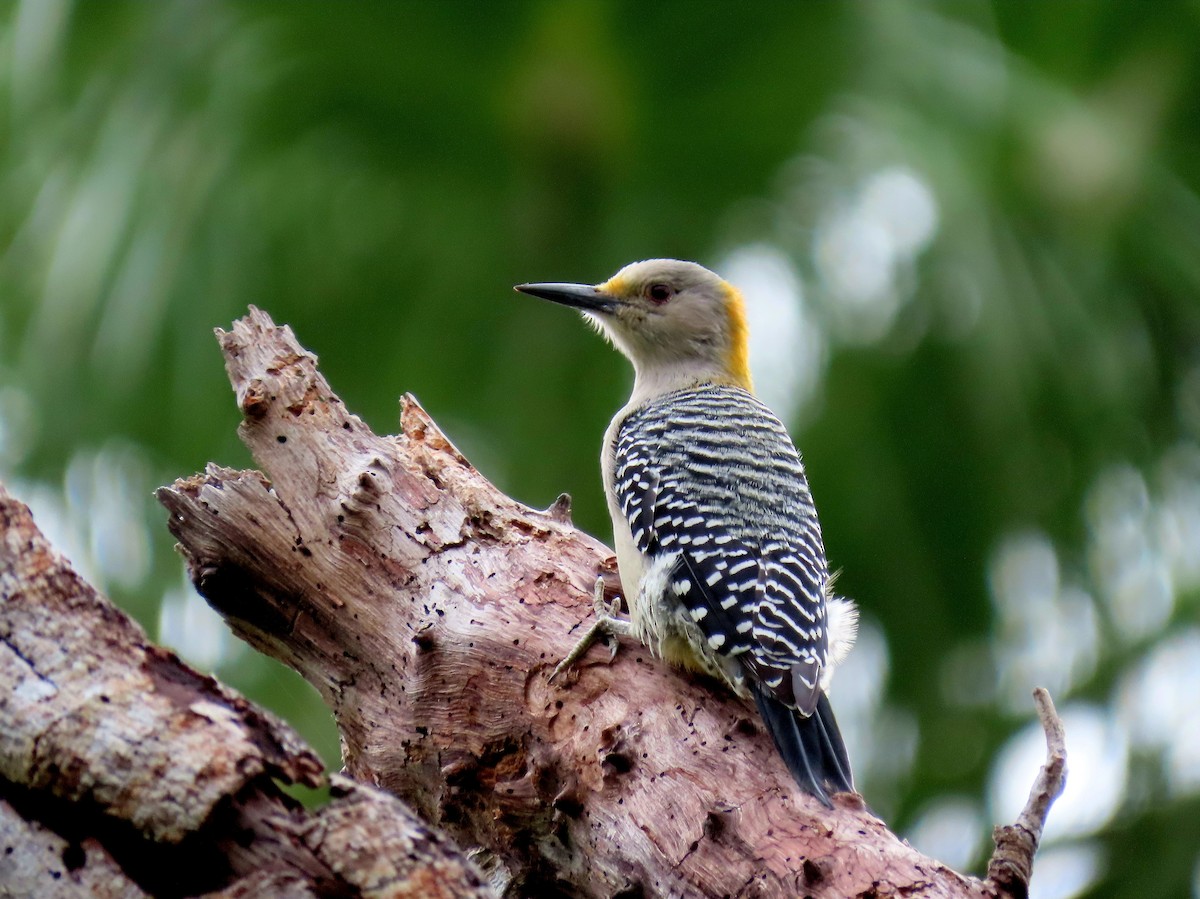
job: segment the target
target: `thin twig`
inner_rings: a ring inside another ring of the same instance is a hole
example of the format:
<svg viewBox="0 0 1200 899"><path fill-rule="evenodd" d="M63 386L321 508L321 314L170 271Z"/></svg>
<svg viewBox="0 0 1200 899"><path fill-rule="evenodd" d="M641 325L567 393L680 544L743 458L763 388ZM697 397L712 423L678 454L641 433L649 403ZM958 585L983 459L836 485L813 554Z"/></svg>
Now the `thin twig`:
<svg viewBox="0 0 1200 899"><path fill-rule="evenodd" d="M1032 788L1026 804L1015 824L995 827L993 837L996 847L988 866L988 879L1002 895L1026 899L1032 872L1033 857L1038 847L1050 807L1064 789L1067 775L1066 762L1065 733L1062 723L1047 689L1039 687L1032 691L1039 718L1046 736L1047 752L1046 759Z"/></svg>

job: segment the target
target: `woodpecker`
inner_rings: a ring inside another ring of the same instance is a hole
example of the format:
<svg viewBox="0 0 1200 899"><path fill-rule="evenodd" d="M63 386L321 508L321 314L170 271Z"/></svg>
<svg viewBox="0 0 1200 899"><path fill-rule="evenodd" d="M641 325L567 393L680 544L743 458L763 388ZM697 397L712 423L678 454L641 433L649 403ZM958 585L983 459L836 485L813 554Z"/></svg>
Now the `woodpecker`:
<svg viewBox="0 0 1200 899"><path fill-rule="evenodd" d="M754 394L748 363L748 333L743 298L733 286L697 263L654 258L630 264L602 284L540 283L518 285L515 290L578 309L633 363L635 378L631 399L614 416L604 438L600 462L629 620L616 617L617 604L606 608L600 583L596 584L597 623L562 665L572 664L601 632L632 636L668 662L716 676L743 697L752 695L768 730L798 785L828 807L831 793L855 791L848 756L827 695L833 671L851 649L857 630L857 612L852 602L834 595L819 524L801 459L784 425Z"/></svg>

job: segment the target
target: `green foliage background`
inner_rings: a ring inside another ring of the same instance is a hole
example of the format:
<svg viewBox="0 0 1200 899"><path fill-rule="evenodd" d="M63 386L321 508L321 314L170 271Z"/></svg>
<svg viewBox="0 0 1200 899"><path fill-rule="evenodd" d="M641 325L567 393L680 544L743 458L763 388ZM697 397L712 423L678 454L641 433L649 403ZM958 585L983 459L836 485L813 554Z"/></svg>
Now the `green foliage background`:
<svg viewBox="0 0 1200 899"><path fill-rule="evenodd" d="M988 828L1022 802L1039 752L1028 690L1045 683L1066 712L1073 779L1035 878L1036 896L1200 896L1200 109L1200 6L1193 2L707 4L703 2L103 3L7 2L0 19L0 474L80 567L165 642L295 722L336 766L336 736L315 695L293 675L235 645L186 586L151 489L206 464L251 465L235 437L237 414L211 333L256 304L293 326L343 398L381 433L394 429L399 393L411 390L489 478L534 507L571 492L580 526L607 538L596 459L601 431L630 386L627 365L571 315L510 292L522 280L602 280L629 260L668 254L750 274L782 318L757 370L803 449L840 587L863 606L864 640L835 697L867 801L920 847L968 869L986 859Z"/></svg>

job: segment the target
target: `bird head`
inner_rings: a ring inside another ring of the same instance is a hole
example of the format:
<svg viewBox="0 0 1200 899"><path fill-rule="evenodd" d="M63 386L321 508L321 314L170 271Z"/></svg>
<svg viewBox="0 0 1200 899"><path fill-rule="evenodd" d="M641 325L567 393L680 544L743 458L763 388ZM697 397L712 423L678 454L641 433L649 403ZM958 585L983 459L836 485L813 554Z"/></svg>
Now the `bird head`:
<svg viewBox="0 0 1200 899"><path fill-rule="evenodd" d="M738 290L717 275L697 263L668 259L653 259L629 264L608 280L597 285L565 283L538 283L517 285L516 290L581 310L633 364L638 377L669 383L677 381L724 383L751 389L744 303Z"/></svg>

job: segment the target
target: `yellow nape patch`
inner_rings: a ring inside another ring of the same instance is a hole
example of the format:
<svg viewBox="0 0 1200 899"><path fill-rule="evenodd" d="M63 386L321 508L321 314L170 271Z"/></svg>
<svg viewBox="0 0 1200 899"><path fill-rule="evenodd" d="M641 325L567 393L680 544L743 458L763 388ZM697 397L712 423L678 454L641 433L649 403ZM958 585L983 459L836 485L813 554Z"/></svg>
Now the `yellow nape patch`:
<svg viewBox="0 0 1200 899"><path fill-rule="evenodd" d="M753 393L753 386L749 363L749 331L746 318L745 302L740 292L727 282L722 282L725 289L725 302L730 331L730 338L728 354L725 361L727 373L733 383Z"/></svg>

